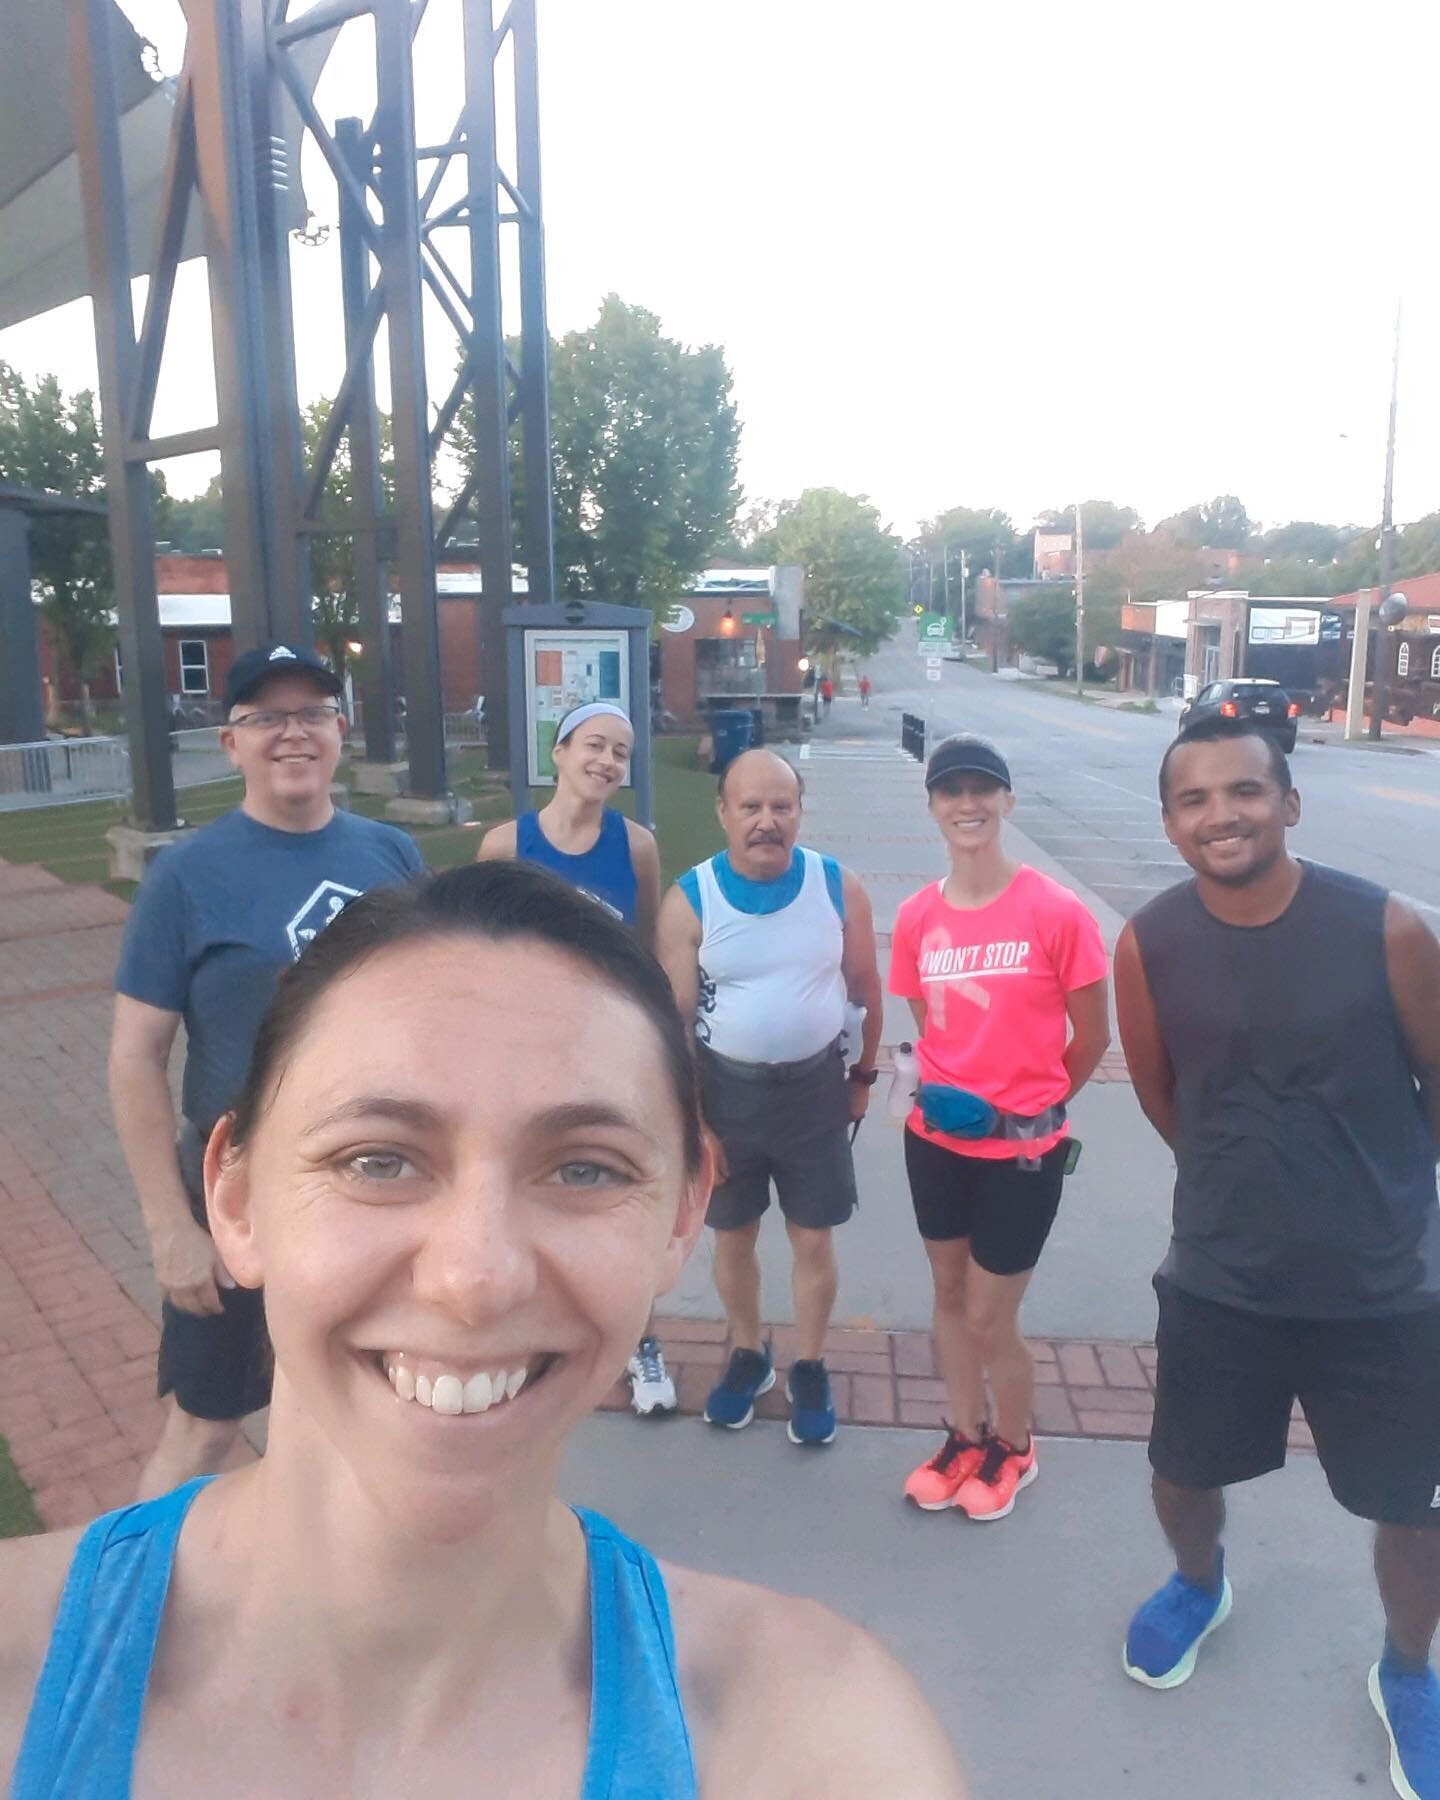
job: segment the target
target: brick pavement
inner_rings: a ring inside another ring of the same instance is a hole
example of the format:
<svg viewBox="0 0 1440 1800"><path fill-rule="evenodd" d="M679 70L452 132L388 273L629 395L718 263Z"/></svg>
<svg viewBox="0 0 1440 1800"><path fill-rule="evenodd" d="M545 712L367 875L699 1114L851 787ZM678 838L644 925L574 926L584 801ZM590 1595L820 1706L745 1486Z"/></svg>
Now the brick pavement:
<svg viewBox="0 0 1440 1800"><path fill-rule="evenodd" d="M0 864L0 1429L47 1525L62 1527L126 1500L160 1425L153 1379L160 1297L149 1268L146 1238L110 1116L105 1080L112 975L127 906L101 889L68 886L37 866ZM1043 1432L1130 1439L1145 1435L1152 1402L1148 1345L1037 1343L1041 1380L1037 1423ZM925 1334L846 1328L833 1332L827 1350L841 1416L848 1422L934 1428L944 1407ZM662 1321L662 1336L676 1370L683 1411L697 1412L727 1353L724 1324L705 1320ZM788 1366L794 1332L783 1325L774 1332L780 1363ZM765 1417L784 1416L779 1388L757 1410ZM1124 1079L1123 1064L1111 1055L1101 1078ZM618 1387L605 1406L623 1407L629 1396Z"/></svg>

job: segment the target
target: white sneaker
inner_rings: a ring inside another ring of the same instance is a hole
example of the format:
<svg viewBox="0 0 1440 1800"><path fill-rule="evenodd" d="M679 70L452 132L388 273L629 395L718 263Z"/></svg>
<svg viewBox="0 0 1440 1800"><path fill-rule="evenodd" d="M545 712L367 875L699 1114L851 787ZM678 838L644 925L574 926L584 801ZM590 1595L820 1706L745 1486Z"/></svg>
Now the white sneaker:
<svg viewBox="0 0 1440 1800"><path fill-rule="evenodd" d="M640 1342L628 1365L633 1410L640 1416L674 1411L678 1405L674 1383L666 1368L663 1353L657 1340L652 1336L646 1336Z"/></svg>

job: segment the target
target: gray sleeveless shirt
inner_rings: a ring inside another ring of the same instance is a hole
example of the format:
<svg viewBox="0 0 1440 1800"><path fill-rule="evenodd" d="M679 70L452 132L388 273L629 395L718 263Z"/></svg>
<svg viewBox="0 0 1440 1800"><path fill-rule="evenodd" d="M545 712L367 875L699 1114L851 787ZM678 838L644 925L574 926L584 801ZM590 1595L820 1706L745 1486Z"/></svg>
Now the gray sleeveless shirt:
<svg viewBox="0 0 1440 1800"><path fill-rule="evenodd" d="M1194 1294L1252 1312L1300 1318L1366 1318L1417 1309L1440 1302L1440 1211L1436 1188L1436 1153L1391 996L1384 951L1385 889L1322 865L1304 863L1300 887L1285 914L1263 927L1228 926L1205 910L1192 880L1166 891L1135 914L1132 926L1174 1073L1176 1179L1172 1244L1161 1273Z"/></svg>

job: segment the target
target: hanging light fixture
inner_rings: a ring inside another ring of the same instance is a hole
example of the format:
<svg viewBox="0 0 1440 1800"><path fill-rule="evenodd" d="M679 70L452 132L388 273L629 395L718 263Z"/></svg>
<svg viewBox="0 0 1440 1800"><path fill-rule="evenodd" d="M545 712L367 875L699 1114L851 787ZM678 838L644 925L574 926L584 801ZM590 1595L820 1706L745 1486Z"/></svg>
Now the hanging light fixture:
<svg viewBox="0 0 1440 1800"><path fill-rule="evenodd" d="M736 629L736 624L734 616L732 603L728 602L719 627L722 636L733 636Z"/></svg>

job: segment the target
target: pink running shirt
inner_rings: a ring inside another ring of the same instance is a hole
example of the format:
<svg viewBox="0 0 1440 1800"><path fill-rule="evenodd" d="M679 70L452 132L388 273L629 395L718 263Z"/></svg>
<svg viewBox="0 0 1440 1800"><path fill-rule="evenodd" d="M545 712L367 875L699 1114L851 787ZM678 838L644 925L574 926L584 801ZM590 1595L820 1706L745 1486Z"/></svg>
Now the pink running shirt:
<svg viewBox="0 0 1440 1800"><path fill-rule="evenodd" d="M1000 1110L1031 1117L1065 1098L1069 1083L1062 1060L1069 1036L1066 996L1107 976L1108 958L1097 921L1073 892L1034 869L1022 866L1006 889L992 903L977 909L957 909L943 898L943 882L933 882L901 904L893 931L888 987L892 995L926 1002L926 1025L917 1045L922 1081L947 1084L979 1094ZM959 1154L993 1160L1045 1153L1068 1134L1068 1128L1028 1144L1002 1139L965 1139L925 1130L918 1106L910 1113L907 1128Z"/></svg>

